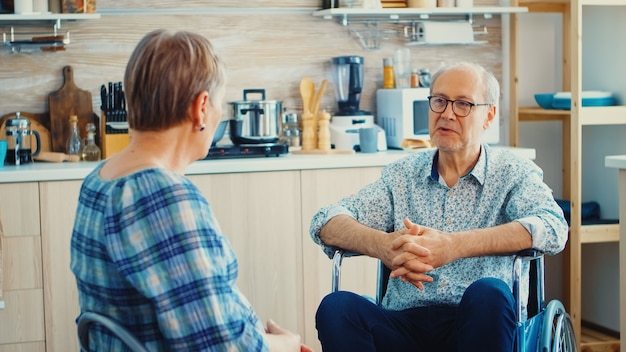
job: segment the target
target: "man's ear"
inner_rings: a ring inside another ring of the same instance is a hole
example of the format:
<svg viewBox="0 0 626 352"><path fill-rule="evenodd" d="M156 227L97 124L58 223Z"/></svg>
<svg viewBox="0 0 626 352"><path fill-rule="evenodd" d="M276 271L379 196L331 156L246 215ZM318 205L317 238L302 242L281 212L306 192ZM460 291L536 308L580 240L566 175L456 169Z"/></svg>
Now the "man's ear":
<svg viewBox="0 0 626 352"><path fill-rule="evenodd" d="M483 127L486 131L487 130L493 122L496 116L497 109L496 105L491 105L488 110L487 117L484 122Z"/></svg>

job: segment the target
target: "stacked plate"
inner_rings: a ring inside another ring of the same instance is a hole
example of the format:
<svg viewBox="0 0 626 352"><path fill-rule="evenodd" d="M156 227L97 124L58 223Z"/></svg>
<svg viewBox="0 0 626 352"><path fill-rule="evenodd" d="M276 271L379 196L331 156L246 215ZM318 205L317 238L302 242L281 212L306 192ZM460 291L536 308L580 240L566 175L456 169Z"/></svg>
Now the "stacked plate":
<svg viewBox="0 0 626 352"><path fill-rule="evenodd" d="M559 92L555 93L547 93L535 94L535 99L539 106L545 109L562 109L567 110L571 109L571 92ZM616 105L616 101L611 92L597 91L582 91L582 106L611 106Z"/></svg>

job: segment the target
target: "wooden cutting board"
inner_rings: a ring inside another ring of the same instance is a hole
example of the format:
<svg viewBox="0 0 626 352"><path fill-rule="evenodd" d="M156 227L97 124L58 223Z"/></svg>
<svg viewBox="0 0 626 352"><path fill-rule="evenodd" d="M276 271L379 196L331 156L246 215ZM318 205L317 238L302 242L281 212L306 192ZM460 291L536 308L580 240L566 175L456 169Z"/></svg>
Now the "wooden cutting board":
<svg viewBox="0 0 626 352"><path fill-rule="evenodd" d="M66 142L69 135L69 120L71 115L77 115L78 119L78 126L81 138L85 138L85 127L88 122L94 122L92 100L92 96L89 91L78 88L74 81L74 74L72 66L65 66L62 71L64 79L64 83L62 87L56 91L51 92L48 97L49 103L52 146L52 151L66 153Z"/></svg>

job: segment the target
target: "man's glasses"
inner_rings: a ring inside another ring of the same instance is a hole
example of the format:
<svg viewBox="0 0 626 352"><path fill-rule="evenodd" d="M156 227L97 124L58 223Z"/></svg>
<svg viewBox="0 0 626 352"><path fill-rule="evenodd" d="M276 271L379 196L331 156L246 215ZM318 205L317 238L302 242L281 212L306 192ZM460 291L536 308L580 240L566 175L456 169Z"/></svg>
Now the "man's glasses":
<svg viewBox="0 0 626 352"><path fill-rule="evenodd" d="M429 105L431 110L436 113L441 113L445 111L448 105L448 103L452 103L452 109L455 114L459 117L465 117L469 115L471 111L474 106L488 106L493 105L488 103L478 104L462 100L451 100L438 96L429 96Z"/></svg>

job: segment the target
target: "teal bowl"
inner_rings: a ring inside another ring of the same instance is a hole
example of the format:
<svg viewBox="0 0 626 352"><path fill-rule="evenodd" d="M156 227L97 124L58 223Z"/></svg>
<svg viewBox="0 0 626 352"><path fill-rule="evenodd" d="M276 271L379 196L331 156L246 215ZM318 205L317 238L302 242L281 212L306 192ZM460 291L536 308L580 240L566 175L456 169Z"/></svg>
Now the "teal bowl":
<svg viewBox="0 0 626 352"><path fill-rule="evenodd" d="M543 93L539 94L535 94L534 96L535 100L539 106L545 109L554 109L553 105L554 99L554 93Z"/></svg>

